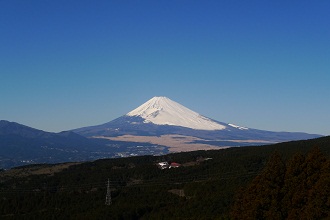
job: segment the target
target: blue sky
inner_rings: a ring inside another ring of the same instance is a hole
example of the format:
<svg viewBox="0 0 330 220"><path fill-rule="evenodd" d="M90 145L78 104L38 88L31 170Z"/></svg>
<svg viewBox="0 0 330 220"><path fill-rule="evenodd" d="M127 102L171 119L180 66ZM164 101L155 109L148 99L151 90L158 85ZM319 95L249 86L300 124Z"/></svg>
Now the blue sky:
<svg viewBox="0 0 330 220"><path fill-rule="evenodd" d="M330 77L330 1L240 1L230 0L204 1L166 0L138 1L119 0L115 1L69 0L0 0L0 119L13 121L43 130L55 132L108 122L130 111L154 96L166 96L204 115L220 121L253 128L277 131L299 131L330 135L330 91L329 87Z"/></svg>

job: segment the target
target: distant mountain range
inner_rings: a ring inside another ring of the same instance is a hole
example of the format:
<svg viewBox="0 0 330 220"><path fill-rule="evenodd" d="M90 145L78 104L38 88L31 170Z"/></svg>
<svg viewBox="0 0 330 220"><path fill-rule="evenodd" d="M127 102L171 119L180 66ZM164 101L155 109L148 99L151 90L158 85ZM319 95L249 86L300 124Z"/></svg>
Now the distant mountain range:
<svg viewBox="0 0 330 220"><path fill-rule="evenodd" d="M73 161L83 161L103 158L122 157L141 155L160 155L172 152L217 149L225 147L259 145L295 140L311 139L321 137L320 135L297 132L276 132L253 129L232 124L217 121L201 115L166 97L154 97L134 110L114 120L101 125L86 127L58 133L47 132L16 123L3 120L0 121L0 168L6 168L28 164L41 163L55 163Z"/></svg>

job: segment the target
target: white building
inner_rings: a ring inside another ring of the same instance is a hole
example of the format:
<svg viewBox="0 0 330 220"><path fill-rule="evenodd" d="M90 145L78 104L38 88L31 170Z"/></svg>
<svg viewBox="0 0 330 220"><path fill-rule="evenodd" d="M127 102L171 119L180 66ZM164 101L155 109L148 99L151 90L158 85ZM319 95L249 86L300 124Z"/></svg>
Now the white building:
<svg viewBox="0 0 330 220"><path fill-rule="evenodd" d="M168 162L160 162L156 165L161 169L167 169L169 166Z"/></svg>

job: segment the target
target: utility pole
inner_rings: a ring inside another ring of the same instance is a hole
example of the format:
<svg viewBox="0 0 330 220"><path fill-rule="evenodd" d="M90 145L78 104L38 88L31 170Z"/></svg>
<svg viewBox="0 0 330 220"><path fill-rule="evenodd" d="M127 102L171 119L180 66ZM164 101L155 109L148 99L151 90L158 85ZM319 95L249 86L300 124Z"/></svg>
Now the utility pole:
<svg viewBox="0 0 330 220"><path fill-rule="evenodd" d="M105 205L110 206L112 203L111 197L110 184L109 180L108 178L107 189L106 198Z"/></svg>

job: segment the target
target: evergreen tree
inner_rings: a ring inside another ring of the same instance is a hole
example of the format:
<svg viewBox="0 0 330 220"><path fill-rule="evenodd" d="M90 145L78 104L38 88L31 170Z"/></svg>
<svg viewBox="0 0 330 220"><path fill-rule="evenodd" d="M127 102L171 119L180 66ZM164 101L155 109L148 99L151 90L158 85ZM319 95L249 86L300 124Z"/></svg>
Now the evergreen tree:
<svg viewBox="0 0 330 220"><path fill-rule="evenodd" d="M305 176L304 172L305 158L302 154L298 153L293 156L293 157L288 163L285 178L285 184L282 190L283 195L284 195L282 203L282 212L286 218L289 214L289 219L297 219L300 214L300 211L304 204L305 195L304 194L305 189L304 182Z"/></svg>
<svg viewBox="0 0 330 220"><path fill-rule="evenodd" d="M268 163L260 175L255 178L246 188L241 190L237 196L232 209L231 215L233 219L312 219L321 219L330 217L330 162L321 152L319 148L315 147L310 151L306 157L298 153L293 156L285 165L278 154L276 153L271 157Z"/></svg>
<svg viewBox="0 0 330 220"><path fill-rule="evenodd" d="M282 199L281 189L283 185L285 172L285 165L281 157L277 151L271 157L262 173L255 178L245 191L241 192L237 199L233 209L232 214L233 219L282 219L282 214L280 208L280 203Z"/></svg>

